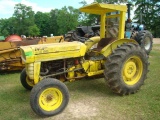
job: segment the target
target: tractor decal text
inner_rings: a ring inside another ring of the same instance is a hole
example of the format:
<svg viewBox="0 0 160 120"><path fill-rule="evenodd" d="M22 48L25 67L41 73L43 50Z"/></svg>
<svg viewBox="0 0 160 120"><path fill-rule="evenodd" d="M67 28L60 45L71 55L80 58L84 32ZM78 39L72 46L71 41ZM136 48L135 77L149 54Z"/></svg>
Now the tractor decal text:
<svg viewBox="0 0 160 120"><path fill-rule="evenodd" d="M47 47L37 47L36 49L35 47L35 52L38 53L47 53L48 52Z"/></svg>

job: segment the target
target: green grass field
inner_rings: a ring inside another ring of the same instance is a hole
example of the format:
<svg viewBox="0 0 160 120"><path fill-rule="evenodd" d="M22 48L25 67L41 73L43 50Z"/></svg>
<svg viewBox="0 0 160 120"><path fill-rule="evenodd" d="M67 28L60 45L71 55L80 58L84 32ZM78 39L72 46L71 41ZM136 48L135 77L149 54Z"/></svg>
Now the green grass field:
<svg viewBox="0 0 160 120"><path fill-rule="evenodd" d="M25 90L20 83L19 78L20 72L10 73L4 73L0 75L0 120L30 120L34 119L57 120L112 120L160 120L160 44L158 45L154 45L149 58L150 63L148 77L145 81L145 83L137 93L132 95L126 96L119 96L115 94L108 88L106 86L103 78L99 79L84 79L74 82L70 83L66 83L69 89L70 93L70 101L66 109L61 114L48 118L42 118L38 116L31 110L29 102L30 95L30 91Z"/></svg>

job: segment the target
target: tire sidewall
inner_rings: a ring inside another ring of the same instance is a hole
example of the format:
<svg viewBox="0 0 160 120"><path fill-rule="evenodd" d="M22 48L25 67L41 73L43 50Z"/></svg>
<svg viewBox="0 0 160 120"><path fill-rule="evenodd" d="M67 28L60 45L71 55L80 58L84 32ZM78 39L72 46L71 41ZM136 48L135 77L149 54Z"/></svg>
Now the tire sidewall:
<svg viewBox="0 0 160 120"><path fill-rule="evenodd" d="M52 84L50 83L47 84L43 86L43 84L41 87L37 87L39 83L36 85L35 86L32 90L33 90L31 94L33 95L30 101L30 103L33 105L34 103L34 106L35 104L34 109L32 105L32 108L34 111L35 112L39 115L42 116L51 116L56 115L60 113L64 110L67 105L69 101L69 93L67 87L64 85L65 84L57 80L57 82ZM63 98L62 97L62 102L60 106L60 107L53 111L46 111L41 108L39 104L39 98L42 92L46 89L48 88L56 88L61 91ZM41 80L44 81L46 80ZM51 80L50 78L49 80Z"/></svg>
<svg viewBox="0 0 160 120"><path fill-rule="evenodd" d="M20 76L20 80L22 85L25 89L30 90L34 87L32 86L31 86L27 83L26 78L27 78L26 69L24 68L21 73Z"/></svg>
<svg viewBox="0 0 160 120"><path fill-rule="evenodd" d="M152 35L149 31L145 30L144 30L142 31L141 31L138 33L136 38L138 38L136 40L139 44L141 47L142 48L144 49L147 54L149 54L152 49L153 39ZM144 45L146 37L149 37L150 39L150 46L148 50L145 49L145 43Z"/></svg>
<svg viewBox="0 0 160 120"><path fill-rule="evenodd" d="M145 50L147 54L151 51L152 47L152 39L153 39L149 33L147 31L143 38L140 42L141 42L141 47ZM150 46L148 50L145 49L145 40L147 37L151 39L149 39L150 41Z"/></svg>
<svg viewBox="0 0 160 120"><path fill-rule="evenodd" d="M120 81L121 83L119 84L122 84L124 90L125 89L128 91L132 92L136 89L139 89L140 87L144 82L145 78L145 74L146 74L148 69L147 66L148 63L146 63L145 58L146 58L143 53L136 50L132 52L130 52L123 58L122 63L120 67L120 72L121 70L119 77L120 75ZM143 64L143 69L141 77L138 81L138 82L133 85L127 85L124 81L122 75L123 75L122 71L123 73L123 68L126 61L131 57L133 56L138 56L141 60Z"/></svg>

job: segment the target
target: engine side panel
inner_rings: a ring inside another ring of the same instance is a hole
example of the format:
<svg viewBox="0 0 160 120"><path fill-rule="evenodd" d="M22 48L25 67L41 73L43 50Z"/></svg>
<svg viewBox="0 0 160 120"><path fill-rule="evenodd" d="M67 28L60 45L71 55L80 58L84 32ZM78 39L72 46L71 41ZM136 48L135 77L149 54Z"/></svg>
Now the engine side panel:
<svg viewBox="0 0 160 120"><path fill-rule="evenodd" d="M21 47L22 58L26 63L43 61L60 60L58 59L72 58L84 56L86 52L86 45L80 42L66 42L64 43L57 43L49 44L37 45L33 45L29 46Z"/></svg>

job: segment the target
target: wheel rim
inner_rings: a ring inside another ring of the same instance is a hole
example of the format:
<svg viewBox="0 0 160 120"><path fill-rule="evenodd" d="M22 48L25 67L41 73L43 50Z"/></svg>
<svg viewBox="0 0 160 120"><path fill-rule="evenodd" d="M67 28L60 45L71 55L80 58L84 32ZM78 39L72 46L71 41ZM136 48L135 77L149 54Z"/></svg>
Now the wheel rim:
<svg viewBox="0 0 160 120"><path fill-rule="evenodd" d="M46 111L51 111L55 110L61 106L63 97L62 94L62 93L59 89L55 88L48 88L44 90L40 95L39 100L39 104L42 109Z"/></svg>
<svg viewBox="0 0 160 120"><path fill-rule="evenodd" d="M131 57L126 61L122 70L123 78L124 82L128 85L133 85L137 83L140 79L142 75L143 69L143 65L141 59L137 56L133 56Z"/></svg>
<svg viewBox="0 0 160 120"><path fill-rule="evenodd" d="M144 46L145 50L149 50L151 45L151 42L149 37L146 37L144 41Z"/></svg>
<svg viewBox="0 0 160 120"><path fill-rule="evenodd" d="M30 80L27 76L26 79L26 81L29 86L33 87L34 86L33 81L34 80Z"/></svg>

